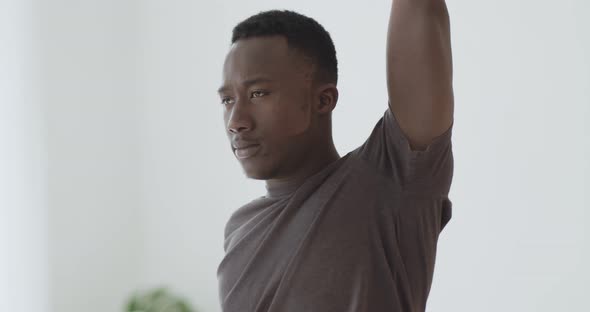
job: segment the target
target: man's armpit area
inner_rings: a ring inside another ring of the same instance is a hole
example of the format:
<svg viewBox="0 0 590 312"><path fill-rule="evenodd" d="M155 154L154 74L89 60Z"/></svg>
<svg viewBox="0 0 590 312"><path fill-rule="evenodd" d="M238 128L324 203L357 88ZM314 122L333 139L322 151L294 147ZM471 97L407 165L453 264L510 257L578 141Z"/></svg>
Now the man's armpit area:
<svg viewBox="0 0 590 312"><path fill-rule="evenodd" d="M393 112L388 108L385 113L385 126L391 130L390 132L401 148L405 149L407 153L411 154L413 159L421 155L431 153L441 149L445 145L449 142L452 136L452 132L454 120L445 132L431 140L431 142L424 146L418 147L413 147L408 137L401 128Z"/></svg>
<svg viewBox="0 0 590 312"><path fill-rule="evenodd" d="M396 150L395 154L399 157L397 161L393 161L399 165L398 170L404 171L404 189L411 192L426 192L432 194L448 194L452 180L454 167L454 163L451 140L453 124L442 134L434 139L424 150L412 150L409 141L401 129L392 111L388 109L384 116L384 132L391 150Z"/></svg>

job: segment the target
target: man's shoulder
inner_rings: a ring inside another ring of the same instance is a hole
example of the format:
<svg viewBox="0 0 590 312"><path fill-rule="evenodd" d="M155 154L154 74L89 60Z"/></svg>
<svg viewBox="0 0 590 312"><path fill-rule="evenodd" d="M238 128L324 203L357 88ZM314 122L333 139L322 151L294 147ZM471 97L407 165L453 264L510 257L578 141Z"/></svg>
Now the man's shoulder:
<svg viewBox="0 0 590 312"><path fill-rule="evenodd" d="M314 187L307 188L308 194L300 194L303 196L333 197L338 198L338 202L342 204L341 200L352 197L361 197L386 198L392 195L399 193L402 187L399 179L393 179L382 172L368 162L353 151L343 157L341 164L324 179ZM386 192L388 196L383 196Z"/></svg>
<svg viewBox="0 0 590 312"><path fill-rule="evenodd" d="M231 215L228 220L225 227L225 236L226 238L233 233L236 229L249 220L255 215L261 212L261 211L277 202L277 199L269 198L264 196L260 196L250 201L236 209Z"/></svg>
<svg viewBox="0 0 590 312"><path fill-rule="evenodd" d="M377 183L383 184L387 184L400 185L401 181L395 174L391 174L394 169L388 170L381 170L377 167L372 164L369 160L363 157L358 153L359 149L357 149L351 152L350 151L349 163L348 165L350 173L350 177L366 183L371 181Z"/></svg>

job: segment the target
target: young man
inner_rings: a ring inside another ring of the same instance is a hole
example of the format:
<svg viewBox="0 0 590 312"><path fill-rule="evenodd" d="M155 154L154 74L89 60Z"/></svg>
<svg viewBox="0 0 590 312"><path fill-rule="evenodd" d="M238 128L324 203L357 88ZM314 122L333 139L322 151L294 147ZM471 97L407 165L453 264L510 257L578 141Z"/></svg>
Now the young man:
<svg viewBox="0 0 590 312"><path fill-rule="evenodd" d="M389 106L364 144L340 158L331 136L331 113L338 99L336 54L330 35L315 20L290 11L271 11L259 13L238 24L233 30L232 43L223 68L223 84L219 90L227 132L232 150L249 178L266 180L267 194L237 209L228 222L225 231L225 256L218 269L220 299L223 311L339 312L348 311L424 311L432 280L438 235L451 217L451 203L448 196L453 170L451 135L453 120L453 98L449 20L445 2L441 0L394 0L389 23L387 53L387 74Z"/></svg>

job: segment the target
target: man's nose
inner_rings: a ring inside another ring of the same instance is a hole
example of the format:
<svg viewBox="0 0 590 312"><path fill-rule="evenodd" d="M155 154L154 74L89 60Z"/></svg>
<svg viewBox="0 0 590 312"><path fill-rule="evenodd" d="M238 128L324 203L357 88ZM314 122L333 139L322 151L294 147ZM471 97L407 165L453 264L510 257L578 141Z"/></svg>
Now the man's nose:
<svg viewBox="0 0 590 312"><path fill-rule="evenodd" d="M238 133L252 130L253 122L250 113L246 107L247 103L237 100L230 111L230 115L228 121L227 127L230 132L234 133Z"/></svg>

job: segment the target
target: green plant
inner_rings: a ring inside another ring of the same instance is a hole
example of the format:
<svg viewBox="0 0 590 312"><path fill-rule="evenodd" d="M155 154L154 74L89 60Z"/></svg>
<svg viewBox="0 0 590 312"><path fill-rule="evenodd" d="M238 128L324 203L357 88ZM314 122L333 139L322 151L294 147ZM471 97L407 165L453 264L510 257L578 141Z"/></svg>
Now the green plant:
<svg viewBox="0 0 590 312"><path fill-rule="evenodd" d="M141 293L134 294L129 300L126 306L126 312L197 312L183 299L170 293L166 288L158 288L153 290Z"/></svg>

